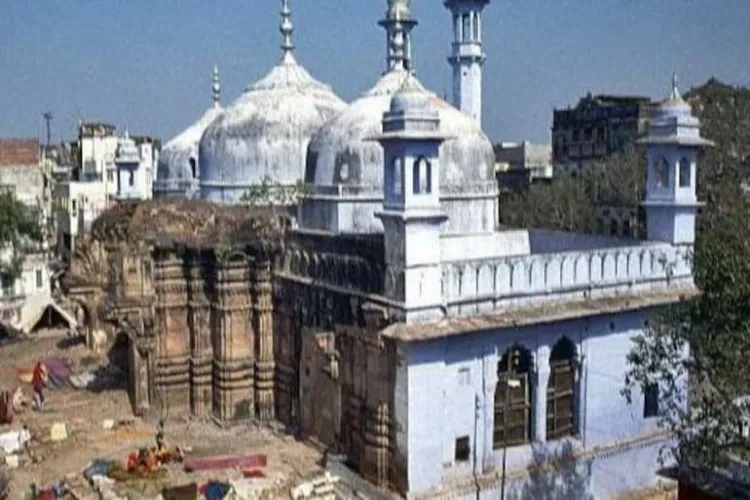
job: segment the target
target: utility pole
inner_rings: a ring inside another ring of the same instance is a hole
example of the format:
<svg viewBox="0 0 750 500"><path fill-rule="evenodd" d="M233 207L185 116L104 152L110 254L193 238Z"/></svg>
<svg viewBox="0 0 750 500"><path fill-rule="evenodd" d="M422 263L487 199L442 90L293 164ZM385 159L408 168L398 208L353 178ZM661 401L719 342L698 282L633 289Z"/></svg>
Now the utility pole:
<svg viewBox="0 0 750 500"><path fill-rule="evenodd" d="M53 116L51 112L48 111L43 113L43 117L46 123L46 145L49 147L51 144L51 122L53 118Z"/></svg>
<svg viewBox="0 0 750 500"><path fill-rule="evenodd" d="M508 354L507 375L505 382L505 398L503 412L503 447L501 481L501 488L500 499L505 500L507 451L508 445L508 419L511 393L511 389L516 389L521 387L520 381L514 377L517 371L519 364L520 353L517 347L513 346Z"/></svg>

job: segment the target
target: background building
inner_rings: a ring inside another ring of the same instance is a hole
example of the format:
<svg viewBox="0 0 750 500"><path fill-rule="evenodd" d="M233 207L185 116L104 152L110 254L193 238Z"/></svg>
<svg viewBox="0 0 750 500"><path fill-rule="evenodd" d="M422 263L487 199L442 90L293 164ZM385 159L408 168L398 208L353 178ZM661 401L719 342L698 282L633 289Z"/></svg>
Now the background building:
<svg viewBox="0 0 750 500"><path fill-rule="evenodd" d="M154 172L159 159L160 141L148 136L130 136L127 131L121 136L117 134L115 126L103 123L82 123L79 127L79 137L76 145L71 148L78 160L70 169L69 175L65 175L64 169L56 169L52 206L54 225L56 229L56 247L58 256L66 262L75 251L77 238L88 230L91 224L101 213L121 199L136 200L151 199L153 192Z"/></svg>
<svg viewBox="0 0 750 500"><path fill-rule="evenodd" d="M494 145L495 159L495 169L500 188L515 190L527 187L534 181L548 181L552 179L553 173L551 145L545 144L535 144L528 141L524 141L520 143L505 142Z"/></svg>
<svg viewBox="0 0 750 500"><path fill-rule="evenodd" d="M615 152L634 142L645 133L654 104L649 97L632 96L598 95L592 97L591 93L580 99L575 108L557 109L553 110L552 141L553 163L556 169L564 171L578 171L606 158Z"/></svg>
<svg viewBox="0 0 750 500"><path fill-rule="evenodd" d="M28 325L37 317L51 299L50 258L47 229L50 196L48 183L40 162L40 145L37 139L0 139L0 188L5 192L10 192L33 213L37 215L39 223L43 230L42 242L30 244L24 250L24 258L17 276L3 272L0 276L0 321L5 325L24 330L28 329ZM10 262L14 253L14 248L3 247L0 251L0 259L5 263Z"/></svg>

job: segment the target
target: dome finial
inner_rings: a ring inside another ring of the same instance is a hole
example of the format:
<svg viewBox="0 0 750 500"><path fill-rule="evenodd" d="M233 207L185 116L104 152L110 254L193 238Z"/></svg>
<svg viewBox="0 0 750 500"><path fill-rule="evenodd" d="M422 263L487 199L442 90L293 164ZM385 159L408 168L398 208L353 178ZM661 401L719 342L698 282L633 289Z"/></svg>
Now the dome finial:
<svg viewBox="0 0 750 500"><path fill-rule="evenodd" d="M280 31L283 37L283 42L281 46L283 52L282 61L287 62L292 61L292 52L294 48L294 45L292 41L293 27L291 20L291 10L289 6L289 0L282 0Z"/></svg>
<svg viewBox="0 0 750 500"><path fill-rule="evenodd" d="M411 39L410 34L417 21L412 18L411 11L410 0L387 0L387 7L385 19L381 20L378 24L385 28L386 32L387 50L387 71L411 70L411 59Z"/></svg>
<svg viewBox="0 0 750 500"><path fill-rule="evenodd" d="M220 80L218 66L214 65L213 71L212 86L212 95L213 103L214 107L220 107L220 93L221 89L220 84Z"/></svg>
<svg viewBox="0 0 750 500"><path fill-rule="evenodd" d="M682 97L679 91L678 86L678 80L677 73L673 71L672 80L672 86L671 91L669 96L669 100L676 101L681 101Z"/></svg>

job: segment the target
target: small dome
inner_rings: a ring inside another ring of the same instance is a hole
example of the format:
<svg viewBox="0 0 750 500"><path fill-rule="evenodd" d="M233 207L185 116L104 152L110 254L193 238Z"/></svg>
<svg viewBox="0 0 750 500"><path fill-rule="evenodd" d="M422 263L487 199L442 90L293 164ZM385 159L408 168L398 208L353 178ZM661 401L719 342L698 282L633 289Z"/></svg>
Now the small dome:
<svg viewBox="0 0 750 500"><path fill-rule="evenodd" d="M662 116L690 116L692 112L690 105L685 101L679 91L677 83L677 77L675 73L672 80L672 88L670 94L667 99L660 104L657 110L657 115Z"/></svg>
<svg viewBox="0 0 750 500"><path fill-rule="evenodd" d="M432 107L437 110L440 120L440 132L451 137L441 146L441 186L475 184L494 180L494 156L491 143L473 118L455 108L424 88L414 76L409 77L411 84L420 92L406 91L397 95L408 73L401 70L394 70L383 75L373 88L320 128L311 141L306 164L306 182L319 185L330 185L341 184L382 188L383 168L383 150L379 143L368 139L381 133L383 113L413 106L420 107L425 104L425 96Z"/></svg>
<svg viewBox="0 0 750 500"><path fill-rule="evenodd" d="M253 85L207 128L200 142L199 151L201 197L218 202L236 202L249 187L266 179L285 185L292 185L303 178L305 155L310 138L324 122L345 107L345 103L333 93L330 88L315 79L288 53L279 65L273 68L268 75Z"/></svg>
<svg viewBox="0 0 750 500"><path fill-rule="evenodd" d="M160 153L154 187L155 195L183 194L191 196L197 187L198 176L200 171L198 150L201 137L208 125L216 119L223 110L218 106L211 106L200 119L165 144Z"/></svg>
<svg viewBox="0 0 750 500"><path fill-rule="evenodd" d="M126 131L124 136L117 140L118 142L115 154L115 162L140 162L140 155L137 147L134 141L129 136L128 132Z"/></svg>
<svg viewBox="0 0 750 500"><path fill-rule="evenodd" d="M431 105L430 96L421 85L416 82L413 78L407 78L404 83L394 95L390 103L390 113L401 113L418 112L423 113L431 110Z"/></svg>

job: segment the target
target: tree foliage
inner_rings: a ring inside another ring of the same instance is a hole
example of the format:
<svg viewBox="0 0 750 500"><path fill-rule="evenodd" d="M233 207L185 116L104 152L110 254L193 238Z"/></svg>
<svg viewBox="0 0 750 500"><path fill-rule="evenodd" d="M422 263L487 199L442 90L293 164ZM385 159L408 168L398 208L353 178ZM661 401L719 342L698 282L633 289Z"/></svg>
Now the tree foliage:
<svg viewBox="0 0 750 500"><path fill-rule="evenodd" d="M667 309L650 330L637 338L630 356L625 395L630 396L648 382L657 382L662 392L659 416L660 424L674 433L676 438L672 451L681 465L703 465L710 468L724 465L729 453L742 453L746 443L742 435L742 423L750 417L750 405L740 398L750 393L750 365L746 362L750 347L750 204L740 184L747 178L750 147L750 89L731 87L712 80L691 92L686 96L702 123L703 135L715 141L716 147L706 151L699 165L699 197L708 203L698 219L698 236L695 247L693 265L695 281L702 293L695 301ZM685 395L685 380L690 388Z"/></svg>
<svg viewBox="0 0 750 500"><path fill-rule="evenodd" d="M296 202L299 197L307 193L308 188L302 181L298 181L294 186L286 186L266 175L260 182L254 184L240 197L240 201L251 206L281 206L290 205Z"/></svg>
<svg viewBox="0 0 750 500"><path fill-rule="evenodd" d="M644 187L645 157L640 148L630 145L602 163L576 175L561 172L556 174L553 182L546 184L534 184L527 190L503 195L500 200L500 221L503 225L515 227L530 227L579 232L593 232L597 227L598 209L602 207L636 207L642 197Z"/></svg>
<svg viewBox="0 0 750 500"><path fill-rule="evenodd" d="M0 272L14 278L19 274L25 253L41 242L43 235L38 213L17 200L12 192L6 191L0 193L0 244L4 253L3 257L0 261Z"/></svg>

